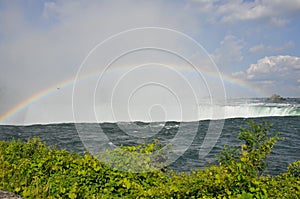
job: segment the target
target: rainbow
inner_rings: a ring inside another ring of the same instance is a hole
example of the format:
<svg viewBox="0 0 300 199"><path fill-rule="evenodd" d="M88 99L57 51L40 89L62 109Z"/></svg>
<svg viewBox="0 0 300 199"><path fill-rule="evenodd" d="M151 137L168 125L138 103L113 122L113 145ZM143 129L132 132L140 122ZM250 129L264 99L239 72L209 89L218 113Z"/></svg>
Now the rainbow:
<svg viewBox="0 0 300 199"><path fill-rule="evenodd" d="M8 122L12 117L26 108L32 104L44 98L48 97L52 94L56 92L58 88L61 89L72 86L75 82L75 77L70 77L72 78L67 78L66 80L59 82L45 89L38 92L17 104L5 112L1 115L0 116L0 124L2 123L4 124ZM268 96L268 94L255 87L249 83L246 82L242 80L234 78L228 75L222 74L222 78L224 82L230 83L253 91L261 96ZM108 70L106 75L112 75L117 72L128 71L133 66L124 66L120 67L120 66ZM88 78L94 77L99 75L99 71L94 71L85 75L76 81L81 81ZM191 73L195 73L195 71L194 71L190 69L188 69L188 71L186 66L176 65L177 66L173 65L171 66L174 67L181 71ZM218 75L212 73L212 71L205 71L205 75L213 76L217 76Z"/></svg>
<svg viewBox="0 0 300 199"><path fill-rule="evenodd" d="M38 92L24 100L14 106L4 113L5 114L0 115L0 123L4 123L8 121L9 119L19 112L23 110L27 107L35 102L44 98L51 95L53 93L59 88L64 88L69 86L73 84L74 80L74 78L69 78L65 80L55 84L45 89Z"/></svg>

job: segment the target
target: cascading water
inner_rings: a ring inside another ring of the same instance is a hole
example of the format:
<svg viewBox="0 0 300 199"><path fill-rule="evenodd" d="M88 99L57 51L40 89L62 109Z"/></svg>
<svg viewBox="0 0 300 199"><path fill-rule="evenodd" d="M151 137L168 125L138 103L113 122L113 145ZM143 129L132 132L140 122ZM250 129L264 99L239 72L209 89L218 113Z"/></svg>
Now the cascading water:
<svg viewBox="0 0 300 199"><path fill-rule="evenodd" d="M269 103L271 102L266 103L264 100L255 100L249 101L241 100L229 101L225 104L210 104L206 103L202 104L199 104L199 120L214 119L240 118L251 118L260 117L283 116L300 116L300 106L298 101L287 102L283 103Z"/></svg>

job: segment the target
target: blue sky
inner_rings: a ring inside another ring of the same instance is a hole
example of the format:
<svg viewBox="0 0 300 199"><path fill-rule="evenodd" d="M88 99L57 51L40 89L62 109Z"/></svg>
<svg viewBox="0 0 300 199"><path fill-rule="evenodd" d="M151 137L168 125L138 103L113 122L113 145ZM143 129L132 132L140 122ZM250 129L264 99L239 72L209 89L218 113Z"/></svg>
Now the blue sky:
<svg viewBox="0 0 300 199"><path fill-rule="evenodd" d="M28 0L1 0L0 5L0 69L0 98L3 102L0 108L2 113L38 92L64 80L75 76L82 61L93 47L110 36L119 32L133 28L152 26L174 29L190 36L203 46L216 63L219 71L232 82L225 81L226 92L228 97L245 97L266 96L275 93L288 97L300 97L300 0L258 0L252 1L232 0L228 1L212 0L191 0L139 1L135 0L115 1L84 1L76 0L72 1ZM72 91L66 91L65 97L60 98L61 103L68 103ZM243 82L242 86L234 82Z"/></svg>

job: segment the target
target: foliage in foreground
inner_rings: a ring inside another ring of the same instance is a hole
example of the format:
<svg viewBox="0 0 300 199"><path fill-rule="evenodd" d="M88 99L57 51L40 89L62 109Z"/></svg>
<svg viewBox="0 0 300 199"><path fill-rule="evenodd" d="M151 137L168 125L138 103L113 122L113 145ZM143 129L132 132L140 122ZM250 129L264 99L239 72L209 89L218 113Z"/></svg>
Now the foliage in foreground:
<svg viewBox="0 0 300 199"><path fill-rule="evenodd" d="M151 172L132 173L110 168L88 153L82 156L77 154L47 146L37 138L30 139L25 143L20 141L0 142L0 189L14 192L25 198L298 198L300 194L300 161L291 164L286 172L277 176L261 175L266 165L265 161L273 146L279 139L278 135L269 136L269 125L250 122L249 128L243 129L239 135L243 145L239 148L232 148L227 146L218 157L219 165L215 165L189 173L176 173L171 170L155 170ZM146 145L131 147L122 147L126 151L148 153L161 147L156 148L157 142ZM152 161L143 159L140 165L146 169L154 165L144 165ZM123 165L115 159L112 165ZM120 154L118 150L110 152L116 156Z"/></svg>

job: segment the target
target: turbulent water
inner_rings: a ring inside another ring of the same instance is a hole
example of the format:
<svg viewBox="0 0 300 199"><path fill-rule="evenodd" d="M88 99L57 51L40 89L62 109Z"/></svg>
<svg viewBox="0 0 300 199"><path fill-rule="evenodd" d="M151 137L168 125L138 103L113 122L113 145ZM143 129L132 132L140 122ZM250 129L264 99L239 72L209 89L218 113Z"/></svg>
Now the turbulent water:
<svg viewBox="0 0 300 199"><path fill-rule="evenodd" d="M202 120L191 122L155 122L151 123L137 122L107 123L83 123L39 124L26 126L4 125L0 125L0 140L6 140L17 139L26 140L31 137L38 136L49 145L57 145L58 148L63 148L80 153L83 153L85 146L90 150L96 150L102 147L108 148L109 146L132 145L138 144L145 141L148 142L157 138L164 144L168 144L172 140L180 139L181 143L189 143L187 148L179 148L183 154L176 161L168 166L177 171L189 171L189 170L207 166L215 161L215 155L218 155L224 144L235 145L240 145L240 141L237 138L241 126L245 126L246 122L251 119L259 123L266 121L273 124L271 130L271 134L279 132L284 139L276 144L268 160L268 168L266 173L277 174L285 171L288 165L293 162L300 159L300 114L299 101L294 99L278 103L276 103L265 100L252 99L241 102L241 100L231 102L231 104L218 107L220 109L224 109L225 117L224 124L220 136L215 138L216 143L205 157L199 157L199 151L203 145L210 125L213 120L205 120L205 115ZM204 109L211 110L212 107L202 105ZM195 135L191 135L191 131L196 130ZM178 137L180 130L184 131ZM104 135L106 139L102 139Z"/></svg>

